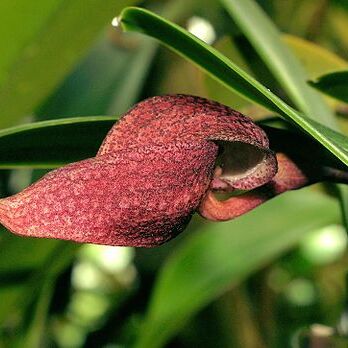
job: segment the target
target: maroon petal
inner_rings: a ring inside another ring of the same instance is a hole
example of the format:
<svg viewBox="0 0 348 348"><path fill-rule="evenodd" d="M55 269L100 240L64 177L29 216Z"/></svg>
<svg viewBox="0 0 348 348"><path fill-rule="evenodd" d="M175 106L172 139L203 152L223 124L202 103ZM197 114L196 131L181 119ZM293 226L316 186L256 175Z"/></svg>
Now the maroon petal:
<svg viewBox="0 0 348 348"><path fill-rule="evenodd" d="M83 242L113 245L144 246L158 245L173 237L183 230L202 198L210 182L212 168L216 154L215 148L183 145L174 148L158 147L135 149L131 151L119 151L113 155L109 154L75 163L49 173L45 177L18 194L0 201L0 213L2 224L15 233L28 236L66 239Z"/></svg>
<svg viewBox="0 0 348 348"><path fill-rule="evenodd" d="M96 157L72 164L54 171L16 195L0 200L0 222L14 233L26 236L56 238L110 245L141 246L156 246L172 238L182 231L205 197L213 179L215 162L220 148L222 162L219 177L214 179L231 188L253 189L269 182L276 173L277 166L275 156L269 149L267 135L248 118L226 106L197 97L178 95L152 98L140 103L126 114L111 130L102 145Z"/></svg>
<svg viewBox="0 0 348 348"><path fill-rule="evenodd" d="M164 145L184 142L189 143L205 142L209 140L229 141L246 143L267 150L269 145L268 139L264 131L254 123L251 119L228 107L213 101L198 97L185 95L170 95L168 96L159 96L148 99L139 103L124 115L121 119L110 131L100 148L98 155L109 153L121 149L144 146L146 144L157 144Z"/></svg>

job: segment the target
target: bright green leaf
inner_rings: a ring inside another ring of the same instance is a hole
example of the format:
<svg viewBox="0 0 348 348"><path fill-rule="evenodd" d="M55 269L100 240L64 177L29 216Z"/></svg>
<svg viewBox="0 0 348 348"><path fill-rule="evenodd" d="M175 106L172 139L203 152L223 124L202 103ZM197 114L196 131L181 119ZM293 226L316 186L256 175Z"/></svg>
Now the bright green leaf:
<svg viewBox="0 0 348 348"><path fill-rule="evenodd" d="M219 52L212 47L206 44L189 33L182 28L146 10L139 8L127 8L122 13L120 17L121 24L124 30L129 31L138 31L157 39L179 54L193 62L221 83L245 97L271 110L280 114L288 120L295 123L306 132L316 139L344 163L348 166L348 145L342 146L344 136L332 131L319 123L304 116L292 108L278 97Z"/></svg>

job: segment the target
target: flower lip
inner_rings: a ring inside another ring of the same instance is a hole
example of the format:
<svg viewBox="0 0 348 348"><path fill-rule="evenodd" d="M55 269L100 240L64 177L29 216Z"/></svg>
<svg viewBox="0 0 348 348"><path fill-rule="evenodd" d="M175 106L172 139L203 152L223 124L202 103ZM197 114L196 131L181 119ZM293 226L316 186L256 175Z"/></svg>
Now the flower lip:
<svg viewBox="0 0 348 348"><path fill-rule="evenodd" d="M229 142L219 141L218 144L221 151L217 161L217 166L222 169L215 172L215 178L224 182L233 189L249 190L263 185L271 180L275 175L277 171L277 163L274 158L274 152L269 149L243 142L237 141Z"/></svg>

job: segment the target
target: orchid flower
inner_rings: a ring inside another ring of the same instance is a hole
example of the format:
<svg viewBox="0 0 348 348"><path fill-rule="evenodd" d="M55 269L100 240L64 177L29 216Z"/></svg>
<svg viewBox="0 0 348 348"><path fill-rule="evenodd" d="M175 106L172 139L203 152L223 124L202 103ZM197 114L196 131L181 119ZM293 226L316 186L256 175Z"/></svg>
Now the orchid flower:
<svg viewBox="0 0 348 348"><path fill-rule="evenodd" d="M292 147L286 148L288 142L276 141L276 152L271 150L266 132L246 116L226 106L203 98L185 95L169 95L150 98L139 103L122 117L109 132L95 157L67 165L51 172L18 194L0 200L0 222L12 232L24 236L61 239L100 244L142 247L158 246L182 232L196 211L207 219L218 221L232 219L249 211L274 196L286 191L299 188L317 181L326 180L347 182L347 176L343 171L312 163L307 157L301 158ZM239 193L223 201L217 199L216 192L232 194Z"/></svg>

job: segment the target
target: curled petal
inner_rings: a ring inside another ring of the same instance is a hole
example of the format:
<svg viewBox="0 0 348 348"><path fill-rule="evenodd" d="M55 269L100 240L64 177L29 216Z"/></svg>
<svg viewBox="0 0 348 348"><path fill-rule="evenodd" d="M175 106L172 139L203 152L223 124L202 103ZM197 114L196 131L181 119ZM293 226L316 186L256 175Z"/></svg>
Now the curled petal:
<svg viewBox="0 0 348 348"><path fill-rule="evenodd" d="M203 200L199 208L199 213L204 217L210 220L217 221L221 221L230 220L246 213L275 196L287 191L303 187L311 183L306 175L288 156L283 153L277 153L278 171L276 175L266 184L250 192L221 201L216 198L213 192L209 191Z"/></svg>

